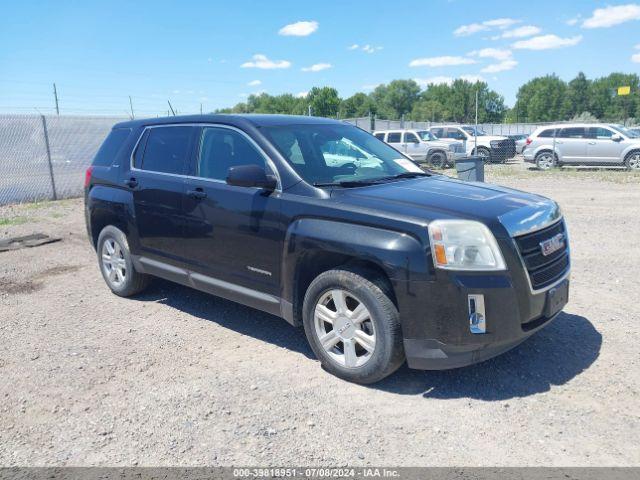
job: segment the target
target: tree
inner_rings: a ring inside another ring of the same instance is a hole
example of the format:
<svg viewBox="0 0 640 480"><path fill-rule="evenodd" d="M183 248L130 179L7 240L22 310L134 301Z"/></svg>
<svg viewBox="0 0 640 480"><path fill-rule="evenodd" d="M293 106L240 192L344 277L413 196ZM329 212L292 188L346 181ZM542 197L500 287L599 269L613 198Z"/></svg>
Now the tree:
<svg viewBox="0 0 640 480"><path fill-rule="evenodd" d="M372 111L373 103L372 99L367 95L361 92L359 92L342 101L340 107L340 118L346 118L361 117L369 115Z"/></svg>
<svg viewBox="0 0 640 480"><path fill-rule="evenodd" d="M607 76L593 80L590 91L591 106L590 111L597 117L605 121L624 121L631 117L635 116L639 113L640 103L638 99L639 79L638 74L613 73ZM617 89L622 86L631 86L631 95L621 96L617 95Z"/></svg>
<svg viewBox="0 0 640 480"><path fill-rule="evenodd" d="M478 92L478 122L501 122L506 110L503 97L489 88L485 82L477 82L473 83L462 79L457 79L451 84L435 84L429 85L422 95L421 101L424 105L441 106L441 120L451 120L463 123L472 123L475 119L475 104L476 92ZM420 120L431 120L428 117ZM420 109L425 108L421 105Z"/></svg>
<svg viewBox="0 0 640 480"><path fill-rule="evenodd" d="M568 84L566 100L566 115L571 116L579 115L585 112L590 112L590 107L589 94L591 86L591 82L588 80L583 72L579 72L577 76L572 80Z"/></svg>
<svg viewBox="0 0 640 480"><path fill-rule="evenodd" d="M329 87L314 87L309 92L306 98L307 104L311 106L312 114L315 116L328 117L336 117L340 106L341 101L335 88Z"/></svg>
<svg viewBox="0 0 640 480"><path fill-rule="evenodd" d="M414 80L394 80L387 85L380 85L372 92L371 97L376 106L375 113L382 118L398 119L412 111L414 104L419 100L420 88Z"/></svg>
<svg viewBox="0 0 640 480"><path fill-rule="evenodd" d="M517 94L517 101L519 109L519 114L523 121L532 122L546 122L551 121L566 120L568 115L566 102L567 84L555 75L546 75L548 76L534 78L520 87Z"/></svg>

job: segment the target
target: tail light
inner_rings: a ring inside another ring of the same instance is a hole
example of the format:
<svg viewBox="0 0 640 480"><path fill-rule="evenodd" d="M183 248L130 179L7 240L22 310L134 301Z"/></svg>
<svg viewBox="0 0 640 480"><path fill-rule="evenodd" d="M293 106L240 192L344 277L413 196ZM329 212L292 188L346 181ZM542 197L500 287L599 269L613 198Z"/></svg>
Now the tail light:
<svg viewBox="0 0 640 480"><path fill-rule="evenodd" d="M84 187L87 188L89 187L92 175L93 167L91 166L89 167L88 167L85 173L85 176Z"/></svg>
<svg viewBox="0 0 640 480"><path fill-rule="evenodd" d="M532 140L529 136L526 140L526 145L530 145L532 142Z"/></svg>

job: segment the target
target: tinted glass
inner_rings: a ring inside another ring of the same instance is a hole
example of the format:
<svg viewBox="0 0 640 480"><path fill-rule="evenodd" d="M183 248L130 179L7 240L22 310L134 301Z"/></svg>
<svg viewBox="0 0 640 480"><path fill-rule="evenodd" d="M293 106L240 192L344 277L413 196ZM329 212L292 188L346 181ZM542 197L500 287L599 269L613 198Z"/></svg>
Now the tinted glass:
<svg viewBox="0 0 640 480"><path fill-rule="evenodd" d="M574 138L578 139L585 138L585 127L570 127L568 128L562 128L559 133L557 137L566 138Z"/></svg>
<svg viewBox="0 0 640 480"><path fill-rule="evenodd" d="M144 152L142 162L142 168L146 170L165 173L181 174L184 173L187 158L189 154L190 141L193 131L193 127L188 127L160 127L149 129L149 133Z"/></svg>
<svg viewBox="0 0 640 480"><path fill-rule="evenodd" d="M406 133L405 134L405 142L410 143L419 143L419 141L415 134L408 132Z"/></svg>
<svg viewBox="0 0 640 480"><path fill-rule="evenodd" d="M386 134L382 133L376 133L375 136L377 138L380 140L384 141L384 135Z"/></svg>
<svg viewBox="0 0 640 480"><path fill-rule="evenodd" d="M401 143L401 133L399 132L391 132L393 133L389 133L387 139L387 143Z"/></svg>
<svg viewBox="0 0 640 480"><path fill-rule="evenodd" d="M588 130L588 137L592 139L611 139L613 133L611 130L601 127L590 127Z"/></svg>
<svg viewBox="0 0 640 480"><path fill-rule="evenodd" d="M102 144L95 157L93 163L94 166L110 166L122 148L131 131L130 129L113 129Z"/></svg>
<svg viewBox="0 0 640 480"><path fill-rule="evenodd" d="M419 167L390 146L358 128L347 125L334 125L313 124L264 127L263 131L293 168L310 184L347 181L371 180L395 175L402 173L421 171ZM297 161L292 152L299 152L303 158L303 162Z"/></svg>
<svg viewBox="0 0 640 480"><path fill-rule="evenodd" d="M546 138L550 138L554 136L555 129L546 129L548 130L544 130L537 136L539 137Z"/></svg>
<svg viewBox="0 0 640 480"><path fill-rule="evenodd" d="M433 128L429 131L431 131L431 133L437 137L443 137L444 133L444 129L442 128Z"/></svg>
<svg viewBox="0 0 640 480"><path fill-rule="evenodd" d="M266 169L266 163L264 158L244 135L236 131L224 128L208 127L203 129L200 141L197 168L197 176L220 180L226 180L230 167L242 165L257 165Z"/></svg>
<svg viewBox="0 0 640 480"><path fill-rule="evenodd" d="M466 140L466 136L463 132L456 128L447 128L445 132L445 138L461 140Z"/></svg>
<svg viewBox="0 0 640 480"><path fill-rule="evenodd" d="M145 130L143 135L136 147L133 156L133 161L134 167L140 169L142 164L142 160L144 153L148 136L150 130Z"/></svg>

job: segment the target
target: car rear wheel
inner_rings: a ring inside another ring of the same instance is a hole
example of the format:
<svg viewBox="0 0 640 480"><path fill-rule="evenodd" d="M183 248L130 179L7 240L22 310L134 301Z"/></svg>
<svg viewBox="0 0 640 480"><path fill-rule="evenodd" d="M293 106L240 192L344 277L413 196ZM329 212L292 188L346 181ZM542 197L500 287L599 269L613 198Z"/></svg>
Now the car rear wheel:
<svg viewBox="0 0 640 480"><path fill-rule="evenodd" d="M322 273L311 283L305 295L303 307L303 322L306 335L311 347L325 369L336 376L355 383L368 384L376 382L394 372L405 360L398 311L391 299L388 284L375 273L344 267Z"/></svg>
<svg viewBox="0 0 640 480"><path fill-rule="evenodd" d="M435 152L429 157L429 161L428 163L434 168L441 169L445 168L446 164L446 157L444 153L440 152Z"/></svg>
<svg viewBox="0 0 640 480"><path fill-rule="evenodd" d="M640 171L640 152L632 152L632 153L628 155L625 161L625 165L627 169L627 170L634 171Z"/></svg>
<svg viewBox="0 0 640 480"><path fill-rule="evenodd" d="M96 249L101 272L105 281L111 290L117 295L127 297L140 292L149 284L149 277L136 271L133 265L126 235L120 230L113 226L107 226L101 232L99 236Z"/></svg>
<svg viewBox="0 0 640 480"><path fill-rule="evenodd" d="M535 159L536 165L539 170L549 170L556 166L555 155L551 152L540 152Z"/></svg>

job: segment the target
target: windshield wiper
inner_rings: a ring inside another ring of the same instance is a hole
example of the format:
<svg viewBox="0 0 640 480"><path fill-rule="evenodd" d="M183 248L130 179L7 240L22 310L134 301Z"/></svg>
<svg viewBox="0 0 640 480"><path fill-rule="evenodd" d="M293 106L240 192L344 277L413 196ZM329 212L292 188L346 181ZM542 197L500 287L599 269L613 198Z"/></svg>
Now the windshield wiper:
<svg viewBox="0 0 640 480"><path fill-rule="evenodd" d="M351 187L367 185L371 185L377 182L377 179L373 180L366 180L349 180L334 182L314 182L313 185L317 187L329 187L333 186L344 187Z"/></svg>

